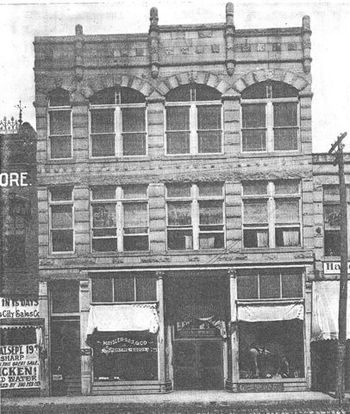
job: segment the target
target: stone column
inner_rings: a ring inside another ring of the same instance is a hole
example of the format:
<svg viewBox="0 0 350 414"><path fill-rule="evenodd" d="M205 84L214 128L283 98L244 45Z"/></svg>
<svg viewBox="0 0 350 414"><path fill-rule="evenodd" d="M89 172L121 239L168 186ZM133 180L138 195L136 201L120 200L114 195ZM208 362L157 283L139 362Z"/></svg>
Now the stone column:
<svg viewBox="0 0 350 414"><path fill-rule="evenodd" d="M81 280L80 283L79 299L80 307L80 330L81 364L81 391L83 395L91 395L92 375L92 350L86 343L86 337L90 303L90 293L89 280Z"/></svg>
<svg viewBox="0 0 350 414"><path fill-rule="evenodd" d="M165 344L164 321L164 301L163 286L163 282L164 272L157 272L157 296L158 306L159 320L158 343L158 379L161 384L161 390L165 392Z"/></svg>
<svg viewBox="0 0 350 414"><path fill-rule="evenodd" d="M50 317L49 312L48 289L46 281L39 281L39 313L41 318L44 318L44 322L42 343L42 347L40 355L40 376L41 380L40 393L41 396L49 396L50 390L50 373L49 362L50 364L49 352L48 352L50 344L49 339Z"/></svg>
<svg viewBox="0 0 350 414"><path fill-rule="evenodd" d="M239 378L239 345L238 341L237 320L237 310L236 306L237 292L237 284L236 271L233 269L229 269L230 285L230 296L231 318L231 351L232 363L231 374L232 390L236 391L237 387L237 383Z"/></svg>

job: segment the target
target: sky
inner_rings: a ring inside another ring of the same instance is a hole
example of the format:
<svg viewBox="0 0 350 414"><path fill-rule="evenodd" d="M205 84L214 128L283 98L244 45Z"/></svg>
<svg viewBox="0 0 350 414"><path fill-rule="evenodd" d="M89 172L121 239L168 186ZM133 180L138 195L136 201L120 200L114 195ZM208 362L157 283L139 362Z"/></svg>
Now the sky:
<svg viewBox="0 0 350 414"><path fill-rule="evenodd" d="M149 11L151 7L158 7L159 24L178 24L219 23L225 21L225 8L226 0L125 0L107 1L97 0L63 1L37 0L36 2L27 0L0 1L1 26L0 47L0 117L18 116L17 104L22 100L24 121L29 121L35 128L34 93L34 53L33 42L35 36L74 35L76 23L83 25L84 34L110 34L148 32L149 24ZM315 0L274 1L270 0L235 0L234 5L234 22L236 29L301 26L302 16L307 15L311 16L312 42L312 50L313 104L312 108L313 124L313 152L326 152L341 132L348 131L349 137L344 140L346 151L350 152L350 49L349 45L350 33L350 1L335 0L327 2Z"/></svg>

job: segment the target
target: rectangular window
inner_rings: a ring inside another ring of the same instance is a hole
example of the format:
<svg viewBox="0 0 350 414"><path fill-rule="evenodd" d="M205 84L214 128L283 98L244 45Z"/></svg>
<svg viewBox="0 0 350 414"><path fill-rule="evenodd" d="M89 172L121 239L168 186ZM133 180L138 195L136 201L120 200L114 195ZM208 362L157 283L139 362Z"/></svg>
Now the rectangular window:
<svg viewBox="0 0 350 414"><path fill-rule="evenodd" d="M50 157L53 159L63 159L72 157L72 143L71 120L71 108L53 109L49 109L49 125L50 147Z"/></svg>
<svg viewBox="0 0 350 414"><path fill-rule="evenodd" d="M91 153L93 157L111 156L115 156L115 110L112 108L106 108L102 109L93 109L90 111L91 131Z"/></svg>
<svg viewBox="0 0 350 414"><path fill-rule="evenodd" d="M325 256L340 256L341 245L340 244L340 223L341 219L340 210L340 201L339 186L323 186L323 203L324 225L324 251ZM347 201L350 201L347 193Z"/></svg>
<svg viewBox="0 0 350 414"><path fill-rule="evenodd" d="M248 105L242 105L242 146L243 151L266 151L266 104L250 104Z"/></svg>
<svg viewBox="0 0 350 414"><path fill-rule="evenodd" d="M92 233L92 250L96 252L131 251L149 250L148 223L148 212L147 189L147 185L135 185L122 188L113 186L103 186L93 187L91 191Z"/></svg>
<svg viewBox="0 0 350 414"><path fill-rule="evenodd" d="M146 155L146 139L145 108L122 108L122 131L123 151L123 155L128 156L142 155Z"/></svg>
<svg viewBox="0 0 350 414"><path fill-rule="evenodd" d="M50 190L50 224L51 246L51 250L53 253L60 252L74 252L74 244L73 239L74 235L73 204L73 192L71 187L62 188L58 187Z"/></svg>
<svg viewBox="0 0 350 414"><path fill-rule="evenodd" d="M269 183L264 181L248 182L243 183L243 241L244 247L250 248L265 247L293 247L301 245L300 226L300 185L298 181L294 180L283 180ZM270 236L274 234L274 238Z"/></svg>
<svg viewBox="0 0 350 414"><path fill-rule="evenodd" d="M221 106L207 105L202 106L197 106L198 144L198 153L221 153Z"/></svg>
<svg viewBox="0 0 350 414"><path fill-rule="evenodd" d="M190 153L190 108L185 106L179 106L173 107L171 106L166 108L166 126L167 130L166 134L167 138L167 154L186 154Z"/></svg>
<svg viewBox="0 0 350 414"><path fill-rule="evenodd" d="M92 302L111 302L115 303L132 302L154 302L157 300L156 287L156 277L152 274L148 273L143 275L138 275L130 273L117 275L113 274L94 275L92 279Z"/></svg>
<svg viewBox="0 0 350 414"><path fill-rule="evenodd" d="M281 102L273 104L274 128L274 151L293 150L298 150L298 102Z"/></svg>
<svg viewBox="0 0 350 414"><path fill-rule="evenodd" d="M211 249L224 248L224 218L223 187L221 183L200 183L195 185L185 184L169 184L167 187L167 224L168 246L168 250L207 249Z"/></svg>

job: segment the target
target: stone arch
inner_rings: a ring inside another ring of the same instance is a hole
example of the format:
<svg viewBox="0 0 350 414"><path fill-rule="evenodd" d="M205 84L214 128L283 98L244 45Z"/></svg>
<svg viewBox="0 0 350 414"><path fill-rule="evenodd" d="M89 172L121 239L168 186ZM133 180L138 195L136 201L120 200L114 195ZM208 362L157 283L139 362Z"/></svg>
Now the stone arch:
<svg viewBox="0 0 350 414"><path fill-rule="evenodd" d="M303 77L294 73L289 71L285 71L281 69L274 69L270 70L260 69L261 70L252 71L243 76L234 82L233 86L234 90L240 93L245 89L253 84L269 80L278 81L283 82L292 86L300 92L311 87L309 82Z"/></svg>
<svg viewBox="0 0 350 414"><path fill-rule="evenodd" d="M39 85L36 90L36 99L35 103L38 105L46 105L48 102L49 94L56 89L61 89L65 90L69 92L70 96L77 90L77 86L75 81L73 77L63 77L65 78L57 77L43 76L38 80L36 80L37 85Z"/></svg>
<svg viewBox="0 0 350 414"><path fill-rule="evenodd" d="M99 91L107 88L116 87L128 87L136 90L143 94L145 97L149 96L154 89L151 84L146 81L145 80L135 76L124 74L122 75L110 75L98 76L91 78L84 82L79 88L79 92L87 99L91 97L95 93Z"/></svg>
<svg viewBox="0 0 350 414"><path fill-rule="evenodd" d="M184 72L172 75L162 80L162 82L158 84L156 88L161 95L165 96L170 90L174 89L179 86L185 85L191 83L196 83L206 85L213 88L217 90L223 94L230 89L230 85L225 81L221 79L216 75L210 72L206 72L202 71L195 72Z"/></svg>

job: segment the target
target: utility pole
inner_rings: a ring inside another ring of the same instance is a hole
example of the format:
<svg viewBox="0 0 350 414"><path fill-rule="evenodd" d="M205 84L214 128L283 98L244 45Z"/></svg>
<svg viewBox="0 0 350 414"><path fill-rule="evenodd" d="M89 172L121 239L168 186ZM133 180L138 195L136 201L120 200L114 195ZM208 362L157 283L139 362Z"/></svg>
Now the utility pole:
<svg viewBox="0 0 350 414"><path fill-rule="evenodd" d="M336 397L339 401L339 405L342 406L344 397L345 367L346 340L347 332L347 305L348 265L347 221L347 209L346 190L344 170L344 156L343 151L344 145L342 141L348 134L345 132L338 136L336 141L329 150L329 154L335 155L334 165L338 165L340 201L340 233L341 255L340 291L339 296L338 330L339 334L338 339L336 373Z"/></svg>

